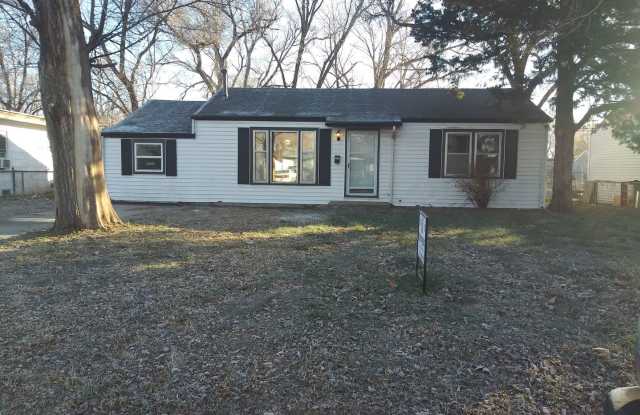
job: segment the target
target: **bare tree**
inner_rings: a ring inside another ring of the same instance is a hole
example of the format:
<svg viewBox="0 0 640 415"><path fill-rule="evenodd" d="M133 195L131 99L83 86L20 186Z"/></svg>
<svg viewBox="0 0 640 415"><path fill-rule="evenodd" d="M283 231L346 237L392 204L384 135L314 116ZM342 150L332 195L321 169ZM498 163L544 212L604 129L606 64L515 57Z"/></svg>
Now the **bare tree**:
<svg viewBox="0 0 640 415"><path fill-rule="evenodd" d="M280 15L275 13L281 8L281 3L277 1L272 4L273 20L270 24L261 26L257 30L248 32L236 46L235 62L231 64L234 68L235 75L231 83L233 86L250 87L262 87L270 85L278 72L278 65L276 59L277 55L271 53L267 39L273 39L273 33L277 31L273 25ZM287 38L285 34L283 46L287 46Z"/></svg>
<svg viewBox="0 0 640 415"><path fill-rule="evenodd" d="M315 17L322 6L324 0L295 0L296 9L298 17L297 28L298 26L298 34L297 47L293 75L290 85L292 88L296 88L301 74L301 70L303 62L303 58L308 46L314 41L312 29Z"/></svg>
<svg viewBox="0 0 640 415"><path fill-rule="evenodd" d="M39 42L39 76L43 108L53 157L56 210L55 231L65 231L88 228L105 229L121 222L113 208L108 193L105 179L98 120L92 92L91 67L90 56L106 42L121 35L123 22L110 20L109 11L110 0L100 0L103 7L97 19L98 23L88 30L83 24L79 0L0 0L0 8L16 22L29 22L37 31L32 33L30 27L23 26L22 30ZM128 24L131 28L148 20L160 13L166 13L191 3L187 0L156 0L153 9Z"/></svg>
<svg viewBox="0 0 640 415"><path fill-rule="evenodd" d="M3 46L0 50L0 108L7 110L34 114L41 110L40 93L37 76L38 45L32 35L21 30L18 24L14 22L11 15L0 10L0 42ZM27 22L22 22L23 26L28 27Z"/></svg>
<svg viewBox="0 0 640 415"><path fill-rule="evenodd" d="M120 222L107 193L98 124L92 95L88 45L84 36L79 3L73 0L60 0L55 2L36 0L31 5L24 0L1 0L0 4L4 9L27 17L37 30L40 45L39 71L43 108L47 124L47 130L53 155L56 209L55 229L61 231L85 228L106 228Z"/></svg>
<svg viewBox="0 0 640 415"><path fill-rule="evenodd" d="M314 54L316 65L319 71L315 84L316 88L320 88L326 86L329 74L336 71L339 56L352 30L363 14L369 6L368 0L349 0L345 1L339 1L335 4L332 4L323 17L323 29L321 37L323 45L320 49L321 52L318 60L318 55Z"/></svg>
<svg viewBox="0 0 640 415"><path fill-rule="evenodd" d="M276 85L284 87L289 87L290 85L287 79L287 73L291 65L289 59L300 37L300 29L298 24L288 15L286 29L282 30L273 30L266 32L262 39L268 48L270 55L268 59L267 70L263 71L263 75L258 84L265 86Z"/></svg>
<svg viewBox="0 0 640 415"><path fill-rule="evenodd" d="M222 84L222 69L227 68L227 64L238 45L246 37L253 34L262 34L277 20L276 7L265 0L205 0L181 10L170 17L168 26L171 33L180 44L188 51L189 59L177 58L172 61L176 65L196 75L199 79L191 83L178 82L185 88L184 95L194 88L203 87L209 94L213 94ZM246 52L252 53L261 35L248 40ZM245 62L235 76L245 67ZM247 82L250 75L246 75ZM250 65L247 73L251 71Z"/></svg>
<svg viewBox="0 0 640 415"><path fill-rule="evenodd" d="M111 0L98 3L94 0L90 4L83 20L84 27L93 34L112 26L119 28L114 34L105 39L92 53L91 60L94 75L93 90L97 98L109 112L116 110L123 115L136 110L155 91L154 84L159 68L166 59L170 49L169 42L163 41L162 27L174 8L162 9L162 3L152 2L145 0ZM107 16L107 21L103 22L102 16Z"/></svg>
<svg viewBox="0 0 640 415"><path fill-rule="evenodd" d="M371 69L373 88L391 87L396 88L419 88L438 79L436 76L427 76L428 58L423 48L417 47L410 35L410 10L407 10L404 0L377 0L365 14L363 21L356 29L356 36L358 40L357 48L361 50L367 57L367 62Z"/></svg>

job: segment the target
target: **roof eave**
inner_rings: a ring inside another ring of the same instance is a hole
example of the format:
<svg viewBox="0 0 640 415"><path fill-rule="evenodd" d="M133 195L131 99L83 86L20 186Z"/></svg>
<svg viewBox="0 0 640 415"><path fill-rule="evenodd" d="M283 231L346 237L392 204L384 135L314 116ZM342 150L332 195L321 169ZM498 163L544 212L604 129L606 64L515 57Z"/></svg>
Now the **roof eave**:
<svg viewBox="0 0 640 415"><path fill-rule="evenodd" d="M324 122L326 117L303 117L281 116L261 116L239 115L201 115L195 114L191 117L194 120L228 121L282 121L284 122L289 121L312 122Z"/></svg>
<svg viewBox="0 0 640 415"><path fill-rule="evenodd" d="M194 139L196 134L190 133L168 132L146 132L142 133L138 132L114 132L102 131L102 137L107 138L147 138L156 139L160 138L171 139Z"/></svg>
<svg viewBox="0 0 640 415"><path fill-rule="evenodd" d="M281 116L241 116L237 115L233 116L225 115L206 115L192 116L192 120L203 121L270 121L293 122L326 122L326 126L351 126L355 124L360 125L371 125L378 124L382 126L398 126L404 123L416 122L429 123L476 123L480 124L487 123L514 124L544 123L546 124L552 122L551 118L545 114L545 118L535 119L516 119L494 118L477 119L467 118L435 118L431 117L425 118L404 118L400 121L379 122L337 121L326 121L326 117L303 117Z"/></svg>
<svg viewBox="0 0 640 415"><path fill-rule="evenodd" d="M377 128L394 127L398 127L402 125L402 121L328 121L324 124L329 127L348 128Z"/></svg>

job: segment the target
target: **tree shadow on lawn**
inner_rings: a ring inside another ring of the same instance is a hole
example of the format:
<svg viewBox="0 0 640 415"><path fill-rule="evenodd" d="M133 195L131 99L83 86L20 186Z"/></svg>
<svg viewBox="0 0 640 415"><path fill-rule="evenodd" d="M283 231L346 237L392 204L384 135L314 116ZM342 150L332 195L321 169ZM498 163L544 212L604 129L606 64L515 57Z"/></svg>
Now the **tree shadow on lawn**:
<svg viewBox="0 0 640 415"><path fill-rule="evenodd" d="M357 412L420 411L498 413L487 405L506 393L500 404L526 399L531 408L546 405L557 413L563 408L598 407L589 395L625 381L631 354L616 343L627 326L615 327L620 315L629 315L640 306L637 294L622 305L619 301L632 288L602 284L607 275L590 275L595 262L578 264L577 272L603 289L596 292L576 275L566 275L553 257L539 256L524 243L482 245L473 235L499 225L527 236L516 224L541 223L545 216L504 217L491 213L483 224L475 213L459 216L457 211L431 210L434 227L432 249L438 256L431 269L440 279L440 287L428 297L419 296L413 271L416 210L372 209L345 211L334 209L324 222L305 226L275 226L242 232L209 231L153 225L131 225L111 233L85 232L63 237L26 238L0 248L0 305L2 309L0 361L0 382L11 386L0 393L0 412L33 412L134 411ZM611 346L612 357L604 362L591 352L592 346ZM455 238L449 235L455 229L463 229Z"/></svg>

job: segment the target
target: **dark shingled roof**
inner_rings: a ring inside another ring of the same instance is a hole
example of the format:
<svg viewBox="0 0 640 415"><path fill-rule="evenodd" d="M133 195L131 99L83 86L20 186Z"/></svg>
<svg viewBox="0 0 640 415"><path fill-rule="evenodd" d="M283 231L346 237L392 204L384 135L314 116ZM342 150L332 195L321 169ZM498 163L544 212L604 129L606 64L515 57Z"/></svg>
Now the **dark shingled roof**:
<svg viewBox="0 0 640 415"><path fill-rule="evenodd" d="M171 137L176 137L193 138L192 127L192 115L206 102L202 101L181 101L159 100L150 100L136 111L128 115L125 119L110 127L103 129L102 134L105 137L141 137L148 136L156 138Z"/></svg>
<svg viewBox="0 0 640 415"><path fill-rule="evenodd" d="M330 126L347 126L352 125L376 127L380 126L399 125L403 122L459 122L492 123L547 123L552 120L530 101L514 98L509 89L464 89L460 90L436 89L297 89L272 88L254 89L230 88L228 100L220 92L207 101L174 101L152 100L115 125L103 130L102 135L106 137L176 137L193 138L192 119L211 120L228 120L321 121Z"/></svg>
<svg viewBox="0 0 640 415"><path fill-rule="evenodd" d="M547 115L528 100L515 98L510 89L463 89L459 90L441 89L296 89L274 88L255 89L231 88L227 100L222 93L216 94L194 114L193 119L241 119L286 121L290 120L327 121L337 120L344 124L381 124L385 123L394 124L399 118L403 122L468 122L491 123L546 123L552 121Z"/></svg>

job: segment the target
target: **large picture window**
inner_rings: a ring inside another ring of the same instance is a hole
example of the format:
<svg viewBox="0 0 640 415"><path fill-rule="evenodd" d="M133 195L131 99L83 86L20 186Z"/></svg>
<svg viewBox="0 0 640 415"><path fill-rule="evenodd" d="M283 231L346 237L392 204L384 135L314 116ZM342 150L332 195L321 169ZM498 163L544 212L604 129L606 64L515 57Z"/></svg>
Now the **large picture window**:
<svg viewBox="0 0 640 415"><path fill-rule="evenodd" d="M467 177L476 176L497 178L501 176L502 143L503 137L503 133L499 131L466 131L462 132L456 131L450 131L446 133L444 159L444 167L445 177Z"/></svg>
<svg viewBox="0 0 640 415"><path fill-rule="evenodd" d="M280 131L274 131L272 134L272 183L298 183L299 154L298 149L298 132Z"/></svg>
<svg viewBox="0 0 640 415"><path fill-rule="evenodd" d="M135 172L146 173L162 173L164 170L164 164L163 143L157 142L136 142L134 149L134 160Z"/></svg>
<svg viewBox="0 0 640 415"><path fill-rule="evenodd" d="M254 129L253 134L253 169L252 182L258 184L317 184L317 130L270 130Z"/></svg>

